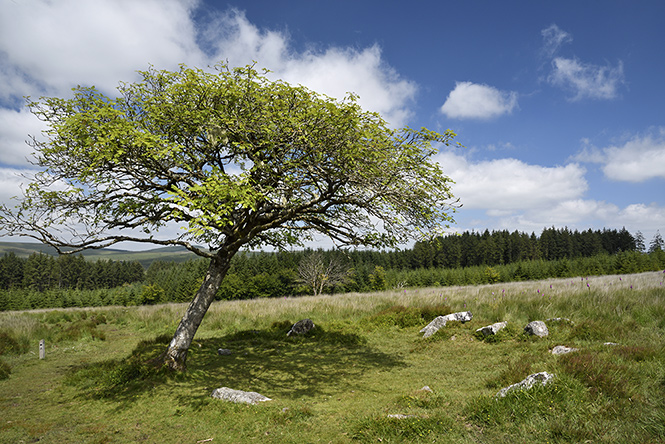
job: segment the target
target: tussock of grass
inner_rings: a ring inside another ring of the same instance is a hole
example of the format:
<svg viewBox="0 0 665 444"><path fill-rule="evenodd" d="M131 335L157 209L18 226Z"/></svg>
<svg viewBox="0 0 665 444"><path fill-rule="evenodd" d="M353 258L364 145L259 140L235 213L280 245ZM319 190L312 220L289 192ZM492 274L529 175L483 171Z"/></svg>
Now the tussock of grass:
<svg viewBox="0 0 665 444"><path fill-rule="evenodd" d="M428 417L423 417L415 416L403 418L393 418L386 416L381 416L362 419L356 424L352 433L352 438L360 442L372 442L397 443L408 442L417 443L432 442L433 436L443 436L448 435L456 431L459 427L455 420L442 413Z"/></svg>
<svg viewBox="0 0 665 444"><path fill-rule="evenodd" d="M371 315L362 321L368 326L381 327L392 327L405 328L421 326L430 322L437 317L446 315L452 312L450 306L446 305L428 305L420 307L408 307L401 305L395 305Z"/></svg>
<svg viewBox="0 0 665 444"><path fill-rule="evenodd" d="M618 361L615 351L609 352L582 351L562 356L560 364L561 369L577 379L588 387L591 395L598 396L608 396L614 398L628 398L635 395L635 385L639 383L631 368L627 365Z"/></svg>
<svg viewBox="0 0 665 444"><path fill-rule="evenodd" d="M18 339L9 331L4 331L0 330L0 356L5 355L17 355L25 353L28 351L29 347L28 341L24 338Z"/></svg>
<svg viewBox="0 0 665 444"><path fill-rule="evenodd" d="M0 380L8 379L11 373L11 367L5 362L1 360L0 361Z"/></svg>

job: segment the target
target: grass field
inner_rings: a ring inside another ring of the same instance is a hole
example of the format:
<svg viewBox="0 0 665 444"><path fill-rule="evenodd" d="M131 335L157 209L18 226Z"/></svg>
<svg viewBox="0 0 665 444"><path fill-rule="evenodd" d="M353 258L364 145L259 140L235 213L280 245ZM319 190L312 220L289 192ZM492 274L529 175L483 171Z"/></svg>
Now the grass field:
<svg viewBox="0 0 665 444"><path fill-rule="evenodd" d="M188 358L188 373L181 375L166 374L148 363L164 349L186 306L181 304L131 308L119 307L0 313L0 374L10 375L0 382L0 443L292 443L414 442L431 443L583 443L665 443L665 273L565 279L468 287L413 289L365 294L220 302L213 304L199 330ZM262 393L273 400L254 406L233 404L210 398L211 391L221 386ZM555 374L554 383L497 399L493 396L502 388L541 370ZM475 317L465 325L452 322L427 340L418 331L437 315L470 309ZM521 333L528 321L567 317L570 321L547 322L551 335L536 340ZM304 337L285 337L291 323L310 317L317 327ZM509 327L485 341L475 334L475 329L505 319ZM577 348L577 352L555 357L548 350L559 344ZM38 359L38 340L46 340L46 359ZM218 356L217 348L231 349L232 355Z"/></svg>

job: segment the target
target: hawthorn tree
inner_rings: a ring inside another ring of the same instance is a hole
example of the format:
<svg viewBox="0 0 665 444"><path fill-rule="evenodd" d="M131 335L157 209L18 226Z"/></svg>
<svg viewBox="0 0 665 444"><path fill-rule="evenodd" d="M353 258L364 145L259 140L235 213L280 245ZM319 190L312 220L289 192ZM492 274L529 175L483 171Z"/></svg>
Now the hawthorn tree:
<svg viewBox="0 0 665 444"><path fill-rule="evenodd" d="M125 241L182 246L210 260L205 279L190 303L163 357L166 366L184 371L188 348L230 265L231 259L241 248L300 246L317 232L328 236L339 246L393 247L412 238L425 236L450 223L457 203L450 191L451 181L431 158L437 152L430 142L451 143L455 134L449 130L441 134L429 130L391 129L378 114L363 111L352 93L339 101L302 87L271 80L252 66L231 68L222 63L214 73L182 66L176 71L150 69L140 73L141 81L119 84L117 98L107 97L93 87L75 87L72 98L42 98L28 102L29 110L48 125L41 138L31 137L36 172L13 208L0 207L0 226L6 235L30 236L69 254L88 248L102 248ZM173 236L158 236L175 225L182 229Z"/></svg>

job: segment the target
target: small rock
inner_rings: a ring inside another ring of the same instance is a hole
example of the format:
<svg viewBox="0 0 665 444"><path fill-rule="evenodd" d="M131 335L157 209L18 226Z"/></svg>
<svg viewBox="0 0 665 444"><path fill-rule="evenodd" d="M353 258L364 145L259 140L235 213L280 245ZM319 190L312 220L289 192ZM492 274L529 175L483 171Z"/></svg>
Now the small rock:
<svg viewBox="0 0 665 444"><path fill-rule="evenodd" d="M606 342L602 345L615 346L619 345L618 343L610 342Z"/></svg>
<svg viewBox="0 0 665 444"><path fill-rule="evenodd" d="M388 418L401 419L406 419L410 418L417 417L416 415L412 415L396 414L391 414L387 415Z"/></svg>
<svg viewBox="0 0 665 444"><path fill-rule="evenodd" d="M420 389L420 391L433 392L433 391L430 387L426 385L427 386L425 386Z"/></svg>
<svg viewBox="0 0 665 444"><path fill-rule="evenodd" d="M559 345L560 346L555 346L550 352L554 355L559 355L568 353L578 351L578 349Z"/></svg>
<svg viewBox="0 0 665 444"><path fill-rule="evenodd" d="M291 328L287 334L287 336L291 336L293 334L301 335L306 333L313 329L315 325L311 319L304 319L295 323Z"/></svg>
<svg viewBox="0 0 665 444"><path fill-rule="evenodd" d="M232 354L231 350L227 349L226 349L221 348L217 350L218 355L230 355Z"/></svg>
<svg viewBox="0 0 665 444"><path fill-rule="evenodd" d="M525 326L524 330L526 334L542 337L548 336L549 333L546 324L542 321L533 321Z"/></svg>
<svg viewBox="0 0 665 444"><path fill-rule="evenodd" d="M495 335L497 332L506 327L507 323L505 320L504 322L500 322L492 324L493 325L486 326L476 330L476 332L481 332L484 336Z"/></svg>
<svg viewBox="0 0 665 444"><path fill-rule="evenodd" d="M538 383L541 383L543 386L549 383L555 376L546 372L541 372L534 374L530 375L519 383L513 384L500 390L494 397L505 397L510 391L517 390L529 389Z"/></svg>
<svg viewBox="0 0 665 444"><path fill-rule="evenodd" d="M260 402L270 401L271 399L255 392L246 392L244 391L231 389L226 387L222 387L214 390L211 395L213 398L220 399L236 403L244 403L254 405Z"/></svg>

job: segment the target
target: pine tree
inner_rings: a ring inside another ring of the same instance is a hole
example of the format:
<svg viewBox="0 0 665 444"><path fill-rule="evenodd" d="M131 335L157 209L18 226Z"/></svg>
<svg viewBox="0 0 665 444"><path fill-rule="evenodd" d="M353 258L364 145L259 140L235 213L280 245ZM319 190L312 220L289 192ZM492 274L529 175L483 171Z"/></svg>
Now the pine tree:
<svg viewBox="0 0 665 444"><path fill-rule="evenodd" d="M658 251L663 251L665 248L665 243L659 231L660 230L657 230L650 244L649 248L649 252L652 253Z"/></svg>

